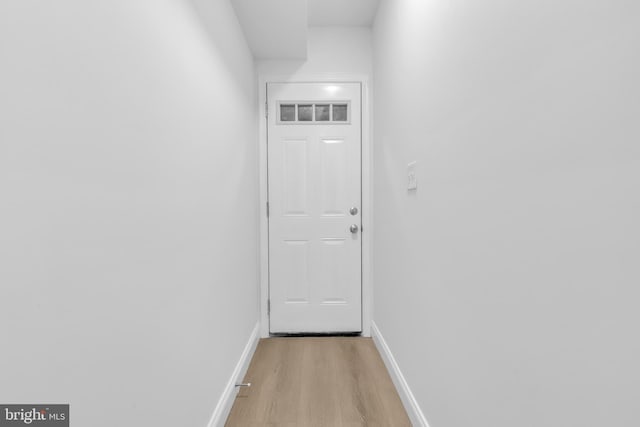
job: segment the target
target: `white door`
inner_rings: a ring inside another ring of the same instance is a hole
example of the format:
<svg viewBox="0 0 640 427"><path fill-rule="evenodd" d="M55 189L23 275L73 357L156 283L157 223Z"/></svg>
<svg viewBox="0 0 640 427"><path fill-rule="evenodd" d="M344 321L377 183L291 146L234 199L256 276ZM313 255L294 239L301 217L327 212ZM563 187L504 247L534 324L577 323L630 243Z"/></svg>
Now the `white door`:
<svg viewBox="0 0 640 427"><path fill-rule="evenodd" d="M270 333L311 333L358 332L362 330L361 309L361 90L359 83L271 83L267 85L268 119L269 266Z"/></svg>

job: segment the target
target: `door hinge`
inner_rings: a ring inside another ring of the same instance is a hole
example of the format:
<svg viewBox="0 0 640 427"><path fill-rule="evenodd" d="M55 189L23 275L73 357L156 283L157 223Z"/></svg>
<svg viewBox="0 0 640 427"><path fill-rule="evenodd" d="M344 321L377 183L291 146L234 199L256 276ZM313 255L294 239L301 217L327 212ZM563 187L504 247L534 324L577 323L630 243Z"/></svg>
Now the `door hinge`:
<svg viewBox="0 0 640 427"><path fill-rule="evenodd" d="M268 200L266 203L266 214L268 218L270 213L270 208Z"/></svg>
<svg viewBox="0 0 640 427"><path fill-rule="evenodd" d="M267 304L267 314L270 315L270 299L268 299Z"/></svg>

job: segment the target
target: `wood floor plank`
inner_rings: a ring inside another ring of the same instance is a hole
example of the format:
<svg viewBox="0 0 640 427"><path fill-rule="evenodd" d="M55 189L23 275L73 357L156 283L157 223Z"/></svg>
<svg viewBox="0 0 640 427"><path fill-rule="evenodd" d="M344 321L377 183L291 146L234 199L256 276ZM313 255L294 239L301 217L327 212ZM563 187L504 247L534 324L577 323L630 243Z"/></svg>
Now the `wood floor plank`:
<svg viewBox="0 0 640 427"><path fill-rule="evenodd" d="M253 386L239 390L226 424L227 427L256 427L260 426L297 427L313 427L412 426L382 360L371 338L349 337L280 337L260 340L244 380Z"/></svg>

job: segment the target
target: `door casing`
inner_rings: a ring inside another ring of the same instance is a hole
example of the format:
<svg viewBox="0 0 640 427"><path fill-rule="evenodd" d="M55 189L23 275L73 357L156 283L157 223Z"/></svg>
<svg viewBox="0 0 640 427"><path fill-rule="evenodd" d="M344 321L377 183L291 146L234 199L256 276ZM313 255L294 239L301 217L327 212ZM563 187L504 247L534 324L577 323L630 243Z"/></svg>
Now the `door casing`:
<svg viewBox="0 0 640 427"><path fill-rule="evenodd" d="M264 74L259 76L259 184L260 198L259 221L259 250L260 280L260 331L261 337L265 338L269 336L269 320L268 309L269 287L268 234L269 226L267 212L268 190L266 96L268 83L360 83L362 88L362 129L361 133L362 143L361 159L362 165L362 287L362 336L371 337L371 323L373 307L372 288L372 239L373 223L372 210L373 206L372 199L372 168L371 113L369 76L360 74L330 74L289 76Z"/></svg>

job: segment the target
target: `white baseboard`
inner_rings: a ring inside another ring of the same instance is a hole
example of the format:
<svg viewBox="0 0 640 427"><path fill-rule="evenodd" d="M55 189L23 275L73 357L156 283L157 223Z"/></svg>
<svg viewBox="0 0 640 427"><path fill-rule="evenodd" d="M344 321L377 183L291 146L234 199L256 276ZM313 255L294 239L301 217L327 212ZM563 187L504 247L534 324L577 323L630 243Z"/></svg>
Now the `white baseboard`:
<svg viewBox="0 0 640 427"><path fill-rule="evenodd" d="M429 427L427 420L418 404L388 346L376 324L372 320L371 325L371 335L397 390L409 417L414 427Z"/></svg>
<svg viewBox="0 0 640 427"><path fill-rule="evenodd" d="M232 408L237 392L235 384L241 382L246 373L258 343L260 334L260 325L258 321L252 332L237 364L220 398L209 422L207 427L223 427Z"/></svg>

